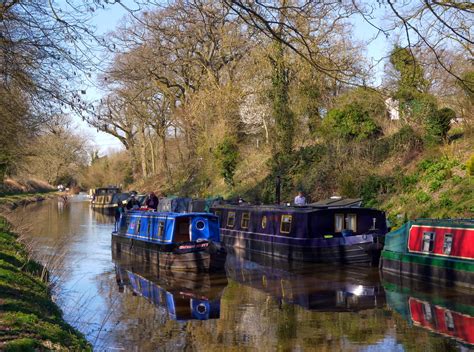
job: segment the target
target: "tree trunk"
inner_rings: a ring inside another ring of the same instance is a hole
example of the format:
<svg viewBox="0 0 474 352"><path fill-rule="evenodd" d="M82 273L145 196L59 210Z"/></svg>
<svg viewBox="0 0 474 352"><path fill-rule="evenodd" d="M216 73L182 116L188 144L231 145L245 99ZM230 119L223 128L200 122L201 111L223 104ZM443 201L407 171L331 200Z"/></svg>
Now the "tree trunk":
<svg viewBox="0 0 474 352"><path fill-rule="evenodd" d="M144 125L141 125L139 129L138 135L139 141L139 148L140 158L141 164L142 174L143 178L148 176L147 172L146 153L146 139L145 134Z"/></svg>
<svg viewBox="0 0 474 352"><path fill-rule="evenodd" d="M166 134L165 130L160 133L160 137L162 146L162 159L163 167L165 171L167 179L167 182L172 185L173 184L171 171L169 167L168 160L167 151Z"/></svg>

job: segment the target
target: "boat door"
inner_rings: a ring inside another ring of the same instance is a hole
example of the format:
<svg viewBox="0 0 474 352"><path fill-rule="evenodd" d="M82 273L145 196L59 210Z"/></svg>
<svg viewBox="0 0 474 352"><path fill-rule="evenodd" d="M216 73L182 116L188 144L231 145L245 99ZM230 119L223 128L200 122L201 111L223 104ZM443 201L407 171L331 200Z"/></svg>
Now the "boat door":
<svg viewBox="0 0 474 352"><path fill-rule="evenodd" d="M177 217L175 221L175 225L173 237L173 242L186 242L191 241L190 230L190 217L184 216L182 217Z"/></svg>

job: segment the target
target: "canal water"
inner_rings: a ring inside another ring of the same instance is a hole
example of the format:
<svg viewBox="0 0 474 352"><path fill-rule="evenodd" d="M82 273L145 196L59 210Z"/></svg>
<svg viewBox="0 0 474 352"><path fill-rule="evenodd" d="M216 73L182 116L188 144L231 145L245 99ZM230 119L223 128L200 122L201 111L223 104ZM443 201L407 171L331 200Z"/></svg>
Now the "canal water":
<svg viewBox="0 0 474 352"><path fill-rule="evenodd" d="M66 204L53 200L30 205L15 212L15 222L27 230L27 237L36 258L52 267L55 300L63 310L65 319L84 333L96 351L225 351L460 351L469 350L474 347L474 301L472 293L439 289L388 277L381 278L377 269L359 266L343 268L313 265L289 268L287 264L264 258L249 258L239 252L228 256L225 272L215 274L163 273L154 268L138 265L128 258L116 258L111 252L111 232L114 226L112 218L91 210L85 196L76 196Z"/></svg>

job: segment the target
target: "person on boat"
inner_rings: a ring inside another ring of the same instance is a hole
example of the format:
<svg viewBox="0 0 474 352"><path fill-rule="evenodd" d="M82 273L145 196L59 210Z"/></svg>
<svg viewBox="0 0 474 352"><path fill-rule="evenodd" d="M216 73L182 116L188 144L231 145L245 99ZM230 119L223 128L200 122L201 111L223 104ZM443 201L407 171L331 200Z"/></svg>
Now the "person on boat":
<svg viewBox="0 0 474 352"><path fill-rule="evenodd" d="M122 214L125 212L125 208L123 203L120 201L119 200L117 208L115 210L115 215L114 213L115 221L115 230L117 231L118 229Z"/></svg>
<svg viewBox="0 0 474 352"><path fill-rule="evenodd" d="M301 206L306 205L306 198L304 197L304 193L301 191L299 191L297 195L294 199L294 204L298 206Z"/></svg>
<svg viewBox="0 0 474 352"><path fill-rule="evenodd" d="M136 198L135 194L132 194L129 200L128 201L126 206L127 210L135 210L140 208L140 203Z"/></svg>
<svg viewBox="0 0 474 352"><path fill-rule="evenodd" d="M154 192L150 192L145 202L145 204L147 207L156 211L158 206L159 201L157 196L156 196Z"/></svg>

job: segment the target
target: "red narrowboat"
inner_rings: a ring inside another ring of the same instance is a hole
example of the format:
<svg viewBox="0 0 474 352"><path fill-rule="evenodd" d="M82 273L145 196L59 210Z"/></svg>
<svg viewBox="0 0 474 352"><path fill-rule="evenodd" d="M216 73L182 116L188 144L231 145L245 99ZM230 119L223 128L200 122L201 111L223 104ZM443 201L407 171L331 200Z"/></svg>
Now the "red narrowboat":
<svg viewBox="0 0 474 352"><path fill-rule="evenodd" d="M442 306L433 304L429 302L411 297L408 299L408 303L411 319L413 324L432 331L455 339L463 343L474 345L474 317L470 315L452 310Z"/></svg>
<svg viewBox="0 0 474 352"><path fill-rule="evenodd" d="M410 221L400 228L387 234L380 264L383 272L413 277L422 280L442 284L446 286L457 286L474 288L474 219L456 219L450 220L420 219L414 221Z"/></svg>

